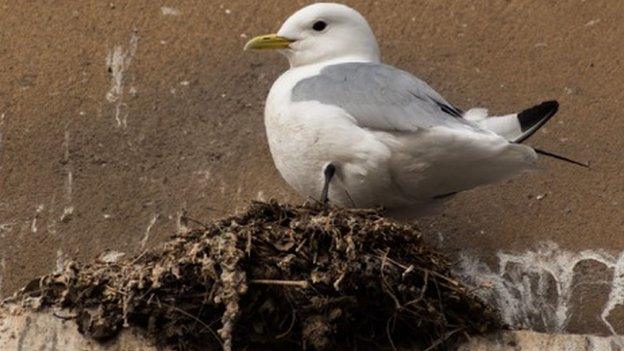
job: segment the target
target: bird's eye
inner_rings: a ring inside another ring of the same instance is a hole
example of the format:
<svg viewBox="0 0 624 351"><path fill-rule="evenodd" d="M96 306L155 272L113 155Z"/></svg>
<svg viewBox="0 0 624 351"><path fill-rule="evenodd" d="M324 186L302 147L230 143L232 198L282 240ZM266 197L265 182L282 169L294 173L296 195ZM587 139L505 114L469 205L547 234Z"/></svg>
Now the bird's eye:
<svg viewBox="0 0 624 351"><path fill-rule="evenodd" d="M327 23L323 21L316 21L313 25L312 27L314 31L320 32L324 30L327 26Z"/></svg>

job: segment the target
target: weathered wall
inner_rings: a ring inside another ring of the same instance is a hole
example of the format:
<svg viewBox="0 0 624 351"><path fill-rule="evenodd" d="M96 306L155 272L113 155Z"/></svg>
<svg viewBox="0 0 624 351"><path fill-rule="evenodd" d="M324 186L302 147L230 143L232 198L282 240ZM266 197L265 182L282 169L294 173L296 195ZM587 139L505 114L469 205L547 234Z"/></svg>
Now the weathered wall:
<svg viewBox="0 0 624 351"><path fill-rule="evenodd" d="M286 63L274 54L242 53L242 45L252 35L276 30L283 19L306 2L279 0L258 2L238 1L0 1L0 294L8 294L33 276L50 271L66 256L88 259L105 248L134 254L175 232L179 213L186 208L193 217L205 219L237 210L256 197L298 200L274 170L265 141L261 113L266 92ZM607 319L616 331L624 332L624 309L616 306L624 299L622 273L624 183L623 170L624 123L621 118L623 73L624 3L616 1L432 1L347 1L368 17L380 40L385 59L424 78L460 107L485 106L498 113L520 109L545 99L558 99L562 106L559 116L529 142L592 163L590 171L544 159L545 170L502 184L459 195L434 217L423 221L433 239L451 252L464 252L462 271L479 281L492 281L501 303L527 312L517 323L578 332L609 333ZM535 298L557 290L565 297L553 300ZM507 263L500 271L496 264Z"/></svg>

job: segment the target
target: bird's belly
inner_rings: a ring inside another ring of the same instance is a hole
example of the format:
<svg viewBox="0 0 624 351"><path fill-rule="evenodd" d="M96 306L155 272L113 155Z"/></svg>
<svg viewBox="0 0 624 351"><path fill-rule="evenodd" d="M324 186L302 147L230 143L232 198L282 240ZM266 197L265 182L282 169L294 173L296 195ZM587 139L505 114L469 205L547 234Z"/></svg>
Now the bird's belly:
<svg viewBox="0 0 624 351"><path fill-rule="evenodd" d="M395 191L386 175L386 169L370 169L365 163L341 160L343 155L331 151L319 146L315 143L300 143L294 148L287 145L290 143L270 142L272 151L276 167L286 182L302 196L311 199L320 200L321 194L325 180L324 169L331 162L336 168L336 172L331 180L329 190L329 198L330 202L346 207L364 208L395 205L392 195Z"/></svg>
<svg viewBox="0 0 624 351"><path fill-rule="evenodd" d="M325 177L324 170L329 163L335 164L336 172L330 183L329 194L330 201L341 206L363 208L380 206L397 207L407 204L404 196L393 182L390 168L388 164L391 153L384 145L366 131L353 127L341 128L340 124L320 123L296 123L292 118L286 123L279 123L280 119L273 119L267 116L266 123L269 146L277 169L288 184L305 198L320 199Z"/></svg>
<svg viewBox="0 0 624 351"><path fill-rule="evenodd" d="M288 134L284 134L285 138L279 137L269 137L269 145L275 165L281 175L288 184L301 195L305 197L311 197L315 199L319 199L321 192L323 181L323 168L328 163L327 160L331 158L331 154L326 154L323 156L313 143L301 141L295 142L293 138L287 138Z"/></svg>

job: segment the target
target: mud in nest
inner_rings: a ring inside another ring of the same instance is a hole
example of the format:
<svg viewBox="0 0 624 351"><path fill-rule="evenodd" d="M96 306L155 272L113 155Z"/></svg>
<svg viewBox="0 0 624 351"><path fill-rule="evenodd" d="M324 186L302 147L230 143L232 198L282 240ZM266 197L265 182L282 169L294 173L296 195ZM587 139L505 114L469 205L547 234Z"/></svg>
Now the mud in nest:
<svg viewBox="0 0 624 351"><path fill-rule="evenodd" d="M121 329L130 326L142 328L159 342L180 350L303 349L313 350L374 349L438 349L472 334L490 331L501 327L496 312L476 297L451 275L448 259L425 245L417 228L385 220L380 211L327 209L316 205L293 206L271 203L252 203L246 213L196 228L175 236L162 247L125 260L97 260L89 264L67 263L63 271L34 280L12 299L34 308L59 307L68 309L69 318L75 319L81 332L93 338L103 340L114 337Z"/></svg>

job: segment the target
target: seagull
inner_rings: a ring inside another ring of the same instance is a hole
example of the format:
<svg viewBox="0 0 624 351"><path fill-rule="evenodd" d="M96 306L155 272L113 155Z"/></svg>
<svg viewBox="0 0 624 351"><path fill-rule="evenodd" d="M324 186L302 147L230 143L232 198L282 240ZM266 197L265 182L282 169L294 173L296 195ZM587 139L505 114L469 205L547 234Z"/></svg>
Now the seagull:
<svg viewBox="0 0 624 351"><path fill-rule="evenodd" d="M299 10L285 21L277 33L255 37L245 45L245 50L276 50L288 59L290 68L275 81L266 100L264 119L269 147L276 167L285 181L302 196L353 208L383 207L391 212L416 215L433 204L460 192L506 179L535 168L538 153L571 162L577 162L555 154L520 144L547 122L559 110L557 101L547 101L518 113L490 117L486 109L474 108L464 112L450 103L425 82L409 73L382 62L377 41L369 24L359 12L345 5L332 3L316 3Z"/></svg>

